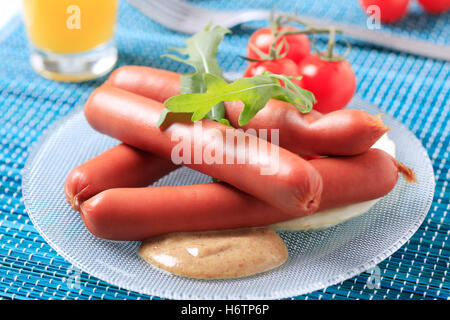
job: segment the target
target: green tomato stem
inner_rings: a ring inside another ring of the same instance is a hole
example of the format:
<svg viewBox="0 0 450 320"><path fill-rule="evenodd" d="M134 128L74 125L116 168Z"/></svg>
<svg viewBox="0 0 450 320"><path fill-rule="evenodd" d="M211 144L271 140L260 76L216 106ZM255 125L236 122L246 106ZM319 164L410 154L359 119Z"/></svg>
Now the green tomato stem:
<svg viewBox="0 0 450 320"><path fill-rule="evenodd" d="M333 59L333 51L335 43L335 31L334 27L330 27L329 37L328 42L328 54L327 56L329 60Z"/></svg>

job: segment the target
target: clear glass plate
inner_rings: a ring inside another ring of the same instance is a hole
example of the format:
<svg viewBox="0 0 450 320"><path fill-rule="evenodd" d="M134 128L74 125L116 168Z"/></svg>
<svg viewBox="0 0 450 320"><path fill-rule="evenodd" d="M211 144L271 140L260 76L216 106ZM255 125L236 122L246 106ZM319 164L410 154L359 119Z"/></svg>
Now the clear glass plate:
<svg viewBox="0 0 450 320"><path fill-rule="evenodd" d="M390 115L384 115L383 120L391 129L389 137L396 142L398 160L413 168L416 172L419 183L407 185L401 177L393 191L382 199L369 211L361 216L324 230L312 231L279 232L289 248L289 259L284 265L274 270L250 277L228 280L198 280L175 276L151 266L136 254L139 242L109 241L96 238L85 228L78 213L72 210L65 200L63 187L66 176L76 166L117 144L116 140L99 134L89 127L80 108L51 127L36 145L26 164L23 173L23 197L30 218L41 235L58 253L78 268L98 278L117 286L142 293L172 299L272 299L289 297L308 293L338 283L373 267L399 249L416 231L424 219L432 202L435 184L432 166L425 150L412 133ZM209 181L207 177L184 167L159 180L155 185L174 185L198 183ZM382 113L380 109L363 100L355 98L350 107L363 109L372 114Z"/></svg>

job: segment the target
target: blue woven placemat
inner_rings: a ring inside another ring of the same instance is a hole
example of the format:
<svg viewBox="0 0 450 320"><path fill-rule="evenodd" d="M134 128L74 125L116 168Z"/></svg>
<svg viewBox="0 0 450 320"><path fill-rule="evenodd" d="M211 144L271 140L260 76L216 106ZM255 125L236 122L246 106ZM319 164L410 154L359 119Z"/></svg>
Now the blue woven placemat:
<svg viewBox="0 0 450 320"><path fill-rule="evenodd" d="M423 224L413 237L399 250L372 270L336 285L294 299L450 299L450 282L447 275L450 265L449 237L450 233L449 198L449 113L450 63L374 48L369 45L355 42L349 57L358 79L358 93L401 121L421 140L432 160L436 178L435 197L429 213ZM22 22L19 16L0 32L0 299L152 299L156 298L117 288L76 269L56 253L35 230L26 213L21 194L21 172L33 144L54 121L64 116L76 106L84 103L92 90L105 79L78 84L66 84L45 80L34 73L28 62L27 43ZM120 56L119 64L143 64L183 72L187 71L186 67L160 57L168 46L181 46L186 36L174 33L156 24L122 1L116 35ZM355 0L308 0L283 2L248 0L243 5L237 1L196 1L202 6L234 10L239 3L239 7L275 8L282 11L299 12L364 25L366 20ZM435 18L424 13L414 4L409 16L394 27L385 28L385 30L435 42L450 44L450 13ZM237 56L245 54L245 45L252 30L249 26L236 29L222 44L219 58L224 71L239 71L245 69L245 62ZM344 45L338 42L338 49L344 49Z"/></svg>

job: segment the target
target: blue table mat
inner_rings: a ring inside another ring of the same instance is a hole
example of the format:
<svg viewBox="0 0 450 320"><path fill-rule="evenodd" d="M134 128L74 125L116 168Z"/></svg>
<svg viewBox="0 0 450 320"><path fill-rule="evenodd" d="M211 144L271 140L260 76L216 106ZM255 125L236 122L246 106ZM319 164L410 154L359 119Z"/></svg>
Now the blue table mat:
<svg viewBox="0 0 450 320"><path fill-rule="evenodd" d="M358 83L357 94L370 101L405 124L423 144L432 160L436 181L435 196L429 213L423 224L411 239L395 253L372 270L338 284L293 299L450 299L450 283L448 276L450 261L449 235L450 231L449 203L450 193L448 188L449 174L449 86L450 63L389 51L358 42L352 42L353 47L348 59L356 72ZM78 270L56 253L37 232L29 219L23 203L21 186L22 180L21 172L34 143L52 123L85 102L92 90L103 82L105 78L79 84L58 83L44 79L34 73L28 62L27 42L22 20L18 16L0 32L0 299L159 299L118 288ZM116 40L119 51L119 65L134 64L152 66L182 72L189 71L187 67L160 56L165 53L168 46L182 46L185 35L175 33L151 21L122 0L116 32ZM281 11L303 13L364 26L367 20L355 0L332 0L268 1L248 0L244 3L237 1L206 1L195 1L201 6L224 9L249 8L274 8ZM450 45L450 13L436 17L426 14L414 3L407 17L394 26L383 27L382 31ZM238 55L245 55L246 44L252 31L265 23L254 22L234 29L221 46L219 57L221 66L227 71L242 71L247 65ZM345 51L345 43L338 42L337 49ZM319 38L318 46L326 43ZM374 279L381 280L373 287Z"/></svg>

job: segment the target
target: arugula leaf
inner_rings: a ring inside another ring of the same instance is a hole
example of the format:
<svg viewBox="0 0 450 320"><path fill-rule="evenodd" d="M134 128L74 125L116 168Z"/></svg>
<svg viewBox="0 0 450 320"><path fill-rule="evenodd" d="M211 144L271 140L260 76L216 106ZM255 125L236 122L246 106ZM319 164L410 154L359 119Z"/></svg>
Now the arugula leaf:
<svg viewBox="0 0 450 320"><path fill-rule="evenodd" d="M203 73L199 72L192 72L194 73L181 74L180 79L180 85L181 93L201 93L206 91L206 87L203 80Z"/></svg>
<svg viewBox="0 0 450 320"><path fill-rule="evenodd" d="M197 73L203 74L204 73L210 73L220 77L222 76L222 71L216 59L219 45L227 33L231 33L229 30L221 26L215 26L211 28L211 24L204 29L204 30L197 33L193 36L185 41L187 46L184 48L169 48L170 51L173 51L179 54L187 57L183 58L173 54L164 55L176 61L188 64L194 67ZM190 83L198 87L198 79L195 79ZM198 91L191 90L187 92L182 93L190 93ZM193 88L185 87L186 91ZM196 74L189 74L188 77L191 77Z"/></svg>
<svg viewBox="0 0 450 320"><path fill-rule="evenodd" d="M160 127L164 122L167 116L170 112L170 110L166 108L164 108L161 113L157 123L157 127Z"/></svg>
<svg viewBox="0 0 450 320"><path fill-rule="evenodd" d="M226 125L230 127L232 127L228 119L223 118L223 119L220 120L219 123Z"/></svg>
<svg viewBox="0 0 450 320"><path fill-rule="evenodd" d="M292 82L289 77L267 73L249 78L242 78L230 83L226 82L218 76L208 73L204 73L204 79L207 89L205 93L186 93L169 98L165 103L166 108L172 112L176 112L193 113L192 117L192 121L197 121L204 118L217 103L228 101L234 101L241 100L244 104L244 108L239 117L239 125L242 126L247 124L256 114L260 110L265 106L269 99L274 98L288 102L295 106L300 112L305 113L310 111L315 101L314 95L310 92L299 87ZM285 88L280 84L279 80L283 81Z"/></svg>
<svg viewBox="0 0 450 320"><path fill-rule="evenodd" d="M196 72L181 75L180 80L181 93L202 93L206 91L206 85L203 76L206 72L222 77L222 71L217 60L218 48L226 33L232 33L226 28L219 26L211 27L211 24L204 29L185 41L187 47L183 48L169 48L169 50L186 57L184 58L174 54L167 54L162 57L167 57L179 62L185 63L194 67ZM219 122L225 117L225 108L223 103L217 103L206 116L210 119ZM166 109L161 114L158 123L160 126L164 121L170 110Z"/></svg>
<svg viewBox="0 0 450 320"><path fill-rule="evenodd" d="M290 80L292 79L301 80L301 76L296 77L281 75L273 74L269 74L274 78L278 79L284 83L285 87L291 90L301 99L307 103L306 108L298 108L301 113L306 113L310 112L313 106L317 101L313 93L307 90L300 87ZM282 100L289 102L289 101L283 99L283 97L276 98Z"/></svg>

